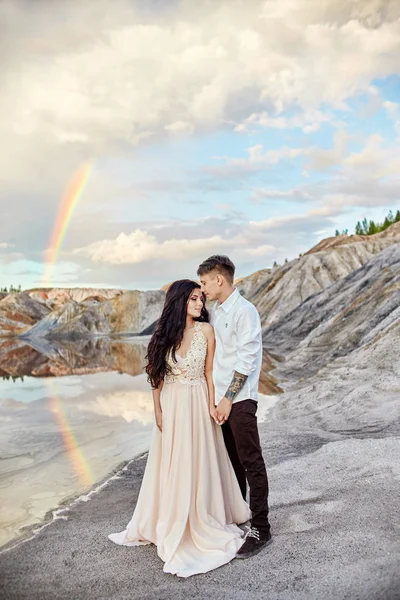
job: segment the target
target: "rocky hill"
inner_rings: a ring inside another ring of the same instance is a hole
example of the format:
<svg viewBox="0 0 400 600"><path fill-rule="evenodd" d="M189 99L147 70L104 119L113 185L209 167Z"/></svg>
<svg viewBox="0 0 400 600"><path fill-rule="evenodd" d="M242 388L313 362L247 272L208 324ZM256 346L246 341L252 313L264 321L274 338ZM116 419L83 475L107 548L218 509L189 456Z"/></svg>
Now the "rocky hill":
<svg viewBox="0 0 400 600"><path fill-rule="evenodd" d="M277 322L303 302L309 297L325 289L333 283L342 279L365 264L374 256L391 246L399 244L400 240L400 232L394 229L395 235L382 235L396 226L392 226L385 232L371 236L362 236L367 238L345 244L345 240L338 240L338 245L322 250L313 249L308 253L277 268L261 270L248 277L238 280L236 284L240 291L252 302L256 305L259 311L264 329ZM348 240L356 236L337 236ZM319 246L324 247L325 239Z"/></svg>
<svg viewBox="0 0 400 600"><path fill-rule="evenodd" d="M254 303L259 311L263 328L264 350L263 369L260 380L260 390L267 394L278 393L287 388L289 381L308 381L312 375L336 358L357 349L367 332L373 337L373 329L378 323L383 327L388 312L393 320L400 318L396 311L400 302L400 223L396 223L383 232L370 236L336 236L322 241L303 256L279 267L259 271L235 283L244 296ZM395 334L392 329L388 339Z"/></svg>
<svg viewBox="0 0 400 600"><path fill-rule="evenodd" d="M70 338L77 339L95 335L140 334L148 330L160 314L165 295L164 291L151 291L147 292L137 291L83 289L58 290L39 290L35 289L8 295L0 301L0 336L23 336L27 338L45 337L50 338Z"/></svg>
<svg viewBox="0 0 400 600"><path fill-rule="evenodd" d="M385 230L371 236L369 235L359 235L355 234L351 235L342 235L326 238L304 254L309 254L329 249L343 245L347 245L355 242L366 241L372 239L376 240L382 238L391 238L400 236L400 222L398 222L393 224Z"/></svg>
<svg viewBox="0 0 400 600"><path fill-rule="evenodd" d="M307 379L340 357L350 356L353 351L365 349L364 358L375 344L381 344L383 339L389 340L387 345L397 362L398 358L394 351L397 338L400 342L400 244L394 244L375 256L363 266L319 293L308 298L293 310L264 330L263 339L265 348L286 357L286 363L279 367L280 379L291 380Z"/></svg>

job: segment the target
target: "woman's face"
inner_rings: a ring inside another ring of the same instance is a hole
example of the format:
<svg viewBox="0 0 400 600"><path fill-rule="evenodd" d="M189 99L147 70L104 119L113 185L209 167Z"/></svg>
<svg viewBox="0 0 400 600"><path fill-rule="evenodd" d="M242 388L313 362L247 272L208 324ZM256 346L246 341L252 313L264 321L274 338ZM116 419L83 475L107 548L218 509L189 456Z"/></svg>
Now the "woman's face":
<svg viewBox="0 0 400 600"><path fill-rule="evenodd" d="M203 302L204 298L200 288L195 288L189 297L187 304L187 314L193 318L197 318L200 316L203 306Z"/></svg>

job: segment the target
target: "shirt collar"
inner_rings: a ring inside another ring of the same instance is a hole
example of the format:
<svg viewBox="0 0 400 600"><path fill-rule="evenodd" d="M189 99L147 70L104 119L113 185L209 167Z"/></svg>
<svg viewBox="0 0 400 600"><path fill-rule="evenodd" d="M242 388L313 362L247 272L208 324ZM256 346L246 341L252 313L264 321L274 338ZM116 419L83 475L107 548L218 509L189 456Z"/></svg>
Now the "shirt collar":
<svg viewBox="0 0 400 600"><path fill-rule="evenodd" d="M230 295L223 303L218 306L217 305L217 309L223 309L228 314L230 310L240 295L239 290L235 287L234 291L230 294Z"/></svg>

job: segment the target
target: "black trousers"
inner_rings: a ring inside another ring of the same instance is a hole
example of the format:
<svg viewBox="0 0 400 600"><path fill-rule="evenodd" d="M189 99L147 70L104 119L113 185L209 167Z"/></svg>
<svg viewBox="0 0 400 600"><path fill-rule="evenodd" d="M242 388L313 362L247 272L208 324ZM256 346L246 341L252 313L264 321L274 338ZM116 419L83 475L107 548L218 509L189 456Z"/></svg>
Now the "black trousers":
<svg viewBox="0 0 400 600"><path fill-rule="evenodd" d="M251 524L263 533L268 533L270 526L268 518L268 494L269 490L267 473L260 445L256 414L257 410L257 401L250 399L233 403L231 412L227 422L222 425L222 429L226 448L233 467L244 499L246 499L246 479L250 489L250 507L252 514Z"/></svg>

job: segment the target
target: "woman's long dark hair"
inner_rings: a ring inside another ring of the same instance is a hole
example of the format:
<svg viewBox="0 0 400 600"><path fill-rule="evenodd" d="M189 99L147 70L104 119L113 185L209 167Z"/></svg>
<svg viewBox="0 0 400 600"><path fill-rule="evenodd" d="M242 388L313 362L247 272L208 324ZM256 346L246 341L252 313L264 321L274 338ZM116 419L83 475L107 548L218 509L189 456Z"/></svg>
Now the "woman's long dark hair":
<svg viewBox="0 0 400 600"><path fill-rule="evenodd" d="M199 283L186 279L173 282L167 292L163 310L155 331L150 340L146 357L147 363L145 370L148 376L148 381L151 385L153 389L158 388L165 376L169 370L166 362L166 358L168 351L172 350L172 355L175 360L175 352L179 347L182 341L186 324L187 310L187 304L190 296L194 289L201 289ZM209 315L205 305L205 298L203 295L203 307L200 315L195 321L205 322L209 322Z"/></svg>

